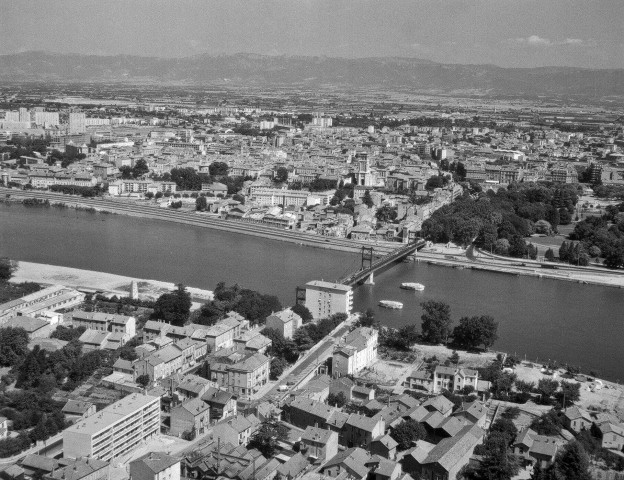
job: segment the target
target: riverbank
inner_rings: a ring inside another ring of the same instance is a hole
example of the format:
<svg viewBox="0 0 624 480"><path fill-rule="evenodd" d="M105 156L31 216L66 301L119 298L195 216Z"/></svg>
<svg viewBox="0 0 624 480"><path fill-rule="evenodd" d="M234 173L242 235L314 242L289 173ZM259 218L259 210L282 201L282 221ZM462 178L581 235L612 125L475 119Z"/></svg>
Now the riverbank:
<svg viewBox="0 0 624 480"><path fill-rule="evenodd" d="M10 281L15 283L28 282L49 285L63 285L81 290L98 291L106 295L129 296L132 281L137 281L140 300L155 300L164 293L170 292L176 288L175 284L161 281L141 279L102 272L38 263L19 261L17 269ZM213 292L207 290L191 287L186 287L195 303L202 303L213 299Z"/></svg>
<svg viewBox="0 0 624 480"><path fill-rule="evenodd" d="M5 194L0 201L6 204L26 204L31 199L38 199L42 202L30 206L68 208L102 214L116 214L171 222L247 235L296 244L309 247L355 253L359 253L363 246L374 246L376 255L382 256L403 245L396 242L379 241L371 242L334 237L330 237L270 226L262 223L240 221L223 219L217 215L186 208L175 210L164 207L156 203L147 203L129 199L97 197L93 199L49 192L16 190L0 187L0 193Z"/></svg>
<svg viewBox="0 0 624 480"><path fill-rule="evenodd" d="M434 265L519 276L528 276L543 279L551 279L590 285L607 286L617 288L624 288L624 276L623 272L577 267L570 265L554 265L558 268L552 268L554 264L547 264L543 268L541 263L517 259L502 259L479 254L473 259L468 258L464 249L441 249L441 247L434 247L429 249L424 249L413 255L413 260Z"/></svg>

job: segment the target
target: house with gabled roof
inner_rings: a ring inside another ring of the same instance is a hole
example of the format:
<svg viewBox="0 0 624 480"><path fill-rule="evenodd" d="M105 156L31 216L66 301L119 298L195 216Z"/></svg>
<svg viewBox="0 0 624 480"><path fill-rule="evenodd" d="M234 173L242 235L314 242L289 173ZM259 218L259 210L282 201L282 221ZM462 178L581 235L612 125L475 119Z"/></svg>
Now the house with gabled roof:
<svg viewBox="0 0 624 480"><path fill-rule="evenodd" d="M373 440L384 435L386 426L384 419L380 414L373 417L367 417L363 415L355 414L351 414L348 419L343 428L343 444L348 447L352 447L356 446L364 448L369 448Z"/></svg>
<svg viewBox="0 0 624 480"><path fill-rule="evenodd" d="M351 477L356 480L363 480L367 478L369 473L369 469L366 464L371 458L367 452L361 448L356 447L341 451L320 468L320 472L331 478L337 477L345 472Z"/></svg>
<svg viewBox="0 0 624 480"><path fill-rule="evenodd" d="M180 465L181 459L162 452L150 452L130 462L129 467L131 480L159 480L163 479L170 480L180 480L181 472Z"/></svg>
<svg viewBox="0 0 624 480"><path fill-rule="evenodd" d="M564 423L567 429L578 433L581 431L590 429L593 422L593 419L587 411L575 405L574 405L564 410Z"/></svg>
<svg viewBox="0 0 624 480"><path fill-rule="evenodd" d="M533 430L527 427L518 433L512 445L514 454L524 459L525 464L539 464L540 467L544 468L548 466L554 461L558 448L558 446L554 438L538 434Z"/></svg>
<svg viewBox="0 0 624 480"><path fill-rule="evenodd" d="M461 417L474 424L476 424L483 428L485 427L485 423L487 418L488 408L482 403L478 401L474 401L463 405L455 412L453 414L454 417Z"/></svg>
<svg viewBox="0 0 624 480"><path fill-rule="evenodd" d="M334 457L338 452L338 436L337 432L322 428L309 426L301 436L300 451L313 463L321 464Z"/></svg>
<svg viewBox="0 0 624 480"><path fill-rule="evenodd" d="M454 405L452 402L442 395L439 395L428 399L421 405L426 409L431 412L437 411L443 416L449 416L452 412Z"/></svg>
<svg viewBox="0 0 624 480"><path fill-rule="evenodd" d="M415 478L423 478L432 479L436 478L452 480L456 478L459 472L468 462L473 453L476 446L482 443L485 433L481 428L475 425L470 425L463 428L457 435L442 440L437 444L425 452L413 454L417 451L413 450L409 456L404 456L403 469Z"/></svg>
<svg viewBox="0 0 624 480"><path fill-rule="evenodd" d="M206 431L210 424L210 406L204 402L199 398L192 398L172 408L170 412L170 434L175 436L186 435L203 435Z"/></svg>
<svg viewBox="0 0 624 480"><path fill-rule="evenodd" d="M371 453L391 460L395 460L398 443L388 434L387 434L372 440L370 447L370 451Z"/></svg>

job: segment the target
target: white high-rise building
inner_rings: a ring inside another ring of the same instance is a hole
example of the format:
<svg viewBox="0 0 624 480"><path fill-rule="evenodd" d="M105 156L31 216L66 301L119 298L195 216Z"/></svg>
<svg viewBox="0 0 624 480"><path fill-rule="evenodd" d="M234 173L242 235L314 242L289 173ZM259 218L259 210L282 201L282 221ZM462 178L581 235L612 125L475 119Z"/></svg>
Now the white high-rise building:
<svg viewBox="0 0 624 480"><path fill-rule="evenodd" d="M143 441L160 432L160 397L138 394L132 394L94 414L76 423L63 431L63 452L65 457L74 458L90 457L107 461L128 453L140 446Z"/></svg>
<svg viewBox="0 0 624 480"><path fill-rule="evenodd" d="M34 114L34 121L35 125L42 126L40 125L47 126L55 126L60 124L59 117L59 113L55 112L35 111Z"/></svg>
<svg viewBox="0 0 624 480"><path fill-rule="evenodd" d="M69 113L69 133L72 134L78 133L82 133L86 132L86 115L83 113Z"/></svg>
<svg viewBox="0 0 624 480"><path fill-rule="evenodd" d="M30 113L27 108L25 108L21 107L20 109L19 107L19 121L22 122L31 122Z"/></svg>
<svg viewBox="0 0 624 480"><path fill-rule="evenodd" d="M311 313L314 319L318 319L325 318L336 313L343 313L350 314L353 306L353 294L352 287L336 283L315 280L307 283L305 287L306 291L306 296L305 305Z"/></svg>

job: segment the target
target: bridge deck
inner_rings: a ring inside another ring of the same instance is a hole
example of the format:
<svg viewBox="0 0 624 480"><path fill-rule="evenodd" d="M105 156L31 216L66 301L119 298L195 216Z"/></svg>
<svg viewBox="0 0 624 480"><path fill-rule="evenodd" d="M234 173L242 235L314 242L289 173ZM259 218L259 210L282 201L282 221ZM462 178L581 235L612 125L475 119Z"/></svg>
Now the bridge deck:
<svg viewBox="0 0 624 480"><path fill-rule="evenodd" d="M408 255L421 248L425 245L425 241L421 239L415 242L399 248L373 262L369 268L361 269L353 273L342 279L340 283L352 286L365 279L372 273L394 262L406 257Z"/></svg>

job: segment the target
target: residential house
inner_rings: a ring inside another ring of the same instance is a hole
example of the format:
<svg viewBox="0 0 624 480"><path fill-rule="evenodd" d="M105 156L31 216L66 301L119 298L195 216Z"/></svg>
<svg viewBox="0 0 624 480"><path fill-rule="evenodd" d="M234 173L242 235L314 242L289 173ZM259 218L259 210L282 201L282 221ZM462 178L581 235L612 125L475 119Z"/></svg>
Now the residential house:
<svg viewBox="0 0 624 480"><path fill-rule="evenodd" d="M222 420L226 418L236 416L237 414L237 398L232 393L225 391L213 386L208 389L202 396L202 400L210 406L210 417L213 422Z"/></svg>
<svg viewBox="0 0 624 480"><path fill-rule="evenodd" d="M355 447L342 451L337 454L324 465L321 467L320 472L328 477L335 478L346 472L348 476L356 480L363 480L367 478L369 473L369 469L365 464L370 461L370 456L366 451L361 448Z"/></svg>
<svg viewBox="0 0 624 480"><path fill-rule="evenodd" d="M96 405L90 402L69 399L62 409L62 412L68 420L76 420L88 417L96 413Z"/></svg>
<svg viewBox="0 0 624 480"><path fill-rule="evenodd" d="M483 442L484 431L476 425L467 425L455 436L441 440L437 445L422 447L423 443L419 442L415 448L408 452L403 459L403 469L415 478L449 480L454 480L461 469L468 464L476 446Z"/></svg>
<svg viewBox="0 0 624 480"><path fill-rule="evenodd" d="M171 409L170 418L170 435L179 436L185 434L195 436L205 434L210 424L210 406L199 398L192 398Z"/></svg>
<svg viewBox="0 0 624 480"><path fill-rule="evenodd" d="M377 358L378 334L377 330L365 327L361 327L354 330L348 334L343 342L335 347L332 359L332 372L334 376L340 376L353 375L375 362Z"/></svg>
<svg viewBox="0 0 624 480"><path fill-rule="evenodd" d="M590 414L585 410L575 405L574 405L564 410L564 422L567 429L578 433L583 430L586 430L591 428L593 420Z"/></svg>
<svg viewBox="0 0 624 480"><path fill-rule="evenodd" d="M49 322L41 318L37 318L24 315L11 317L3 321L1 327L14 327L23 328L28 335L29 340L40 338L48 338L56 327Z"/></svg>
<svg viewBox="0 0 624 480"><path fill-rule="evenodd" d="M309 426L318 426L323 428L330 418L333 412L337 410L336 408L314 400L302 397L297 397L284 407L284 416L286 421L301 429L305 429ZM339 430L342 430L344 423L342 423Z"/></svg>
<svg viewBox="0 0 624 480"><path fill-rule="evenodd" d="M101 312L88 312L80 310L74 310L71 314L71 321L74 328L83 326L87 329L127 334L132 338L136 333L136 321L135 317L112 314Z"/></svg>
<svg viewBox="0 0 624 480"><path fill-rule="evenodd" d="M246 331L237 338L234 339L234 345L237 350L253 353L260 353L264 354L272 344L272 340L261 334L258 328Z"/></svg>
<svg viewBox="0 0 624 480"><path fill-rule="evenodd" d="M224 420L214 425L213 430L213 438L236 446L239 445L247 445L251 437L256 431L260 424L260 420L253 414L248 416L238 415L235 417Z"/></svg>
<svg viewBox="0 0 624 480"><path fill-rule="evenodd" d="M308 461L305 456L298 452L297 454L289 458L286 462L282 464L277 467L277 474L279 474L281 478L284 478L293 480L297 478L304 473L309 466L310 465Z"/></svg>
<svg viewBox="0 0 624 480"><path fill-rule="evenodd" d="M430 412L439 412L443 417L449 416L452 412L454 406L452 402L442 395L438 395L438 396L427 399L422 405L423 408Z"/></svg>
<svg viewBox="0 0 624 480"><path fill-rule="evenodd" d="M478 385L478 371L476 370L442 366L438 364L433 373L433 382L432 391L435 393L439 393L444 390L448 390L452 392L461 390L466 387L472 387L476 392Z"/></svg>
<svg viewBox="0 0 624 480"><path fill-rule="evenodd" d="M513 448L514 454L523 459L525 464L536 464L543 468L547 467L554 461L558 447L554 438L537 434L535 431L527 427L518 433L513 444Z"/></svg>
<svg viewBox="0 0 624 480"><path fill-rule="evenodd" d="M183 379L176 385L175 390L179 396L186 399L202 397L209 389L215 387L215 383L197 375L188 374L183 377Z"/></svg>
<svg viewBox="0 0 624 480"><path fill-rule="evenodd" d="M63 459L59 459L59 468L55 469L51 472L43 475L43 480L98 480L106 478L109 473L109 463L93 458L88 458L73 460Z"/></svg>
<svg viewBox="0 0 624 480"><path fill-rule="evenodd" d="M602 447L603 448L620 451L624 450L624 426L620 423L609 421L599 423L595 423L594 433L596 432Z"/></svg>
<svg viewBox="0 0 624 480"><path fill-rule="evenodd" d="M183 357L181 351L174 343L154 352L144 359L138 359L133 362L135 378L144 375L148 375L151 381L162 379L174 373L181 372L183 365Z"/></svg>
<svg viewBox="0 0 624 480"><path fill-rule="evenodd" d="M295 331L302 326L302 318L291 310L290 307L281 311L268 316L266 320L266 327L274 329L280 332L287 339L292 339Z"/></svg>
<svg viewBox="0 0 624 480"><path fill-rule="evenodd" d="M232 347L234 343L234 339L241 335L242 322L233 315L230 315L216 324L207 328L204 333L207 345L210 351L214 353L223 348L227 348Z"/></svg>
<svg viewBox="0 0 624 480"><path fill-rule="evenodd" d="M478 401L474 401L467 404L464 404L452 415L456 417L461 417L472 423L484 428L487 416L488 408L482 403Z"/></svg>
<svg viewBox="0 0 624 480"><path fill-rule="evenodd" d="M338 436L337 432L312 426L308 426L301 437L300 451L314 463L322 464L337 455L338 451Z"/></svg>
<svg viewBox="0 0 624 480"><path fill-rule="evenodd" d="M257 392L259 388L267 383L269 379L269 375L270 359L261 353L256 353L241 361L227 367L228 375L228 390L239 397L247 397Z"/></svg>
<svg viewBox="0 0 624 480"><path fill-rule="evenodd" d="M385 431L386 423L381 415L377 415L373 417L367 417L363 415L355 414L351 414L348 419L343 428L344 434L343 442L348 448L356 446L368 449L373 440L383 435Z"/></svg>
<svg viewBox="0 0 624 480"><path fill-rule="evenodd" d="M392 460L396 459L396 455L398 443L388 434L387 434L375 439L371 442L370 449L370 453Z"/></svg>
<svg viewBox="0 0 624 480"><path fill-rule="evenodd" d="M130 478L133 480L180 480L181 476L181 467L180 469L181 458L175 457L162 452L150 452L130 462L129 467Z"/></svg>

